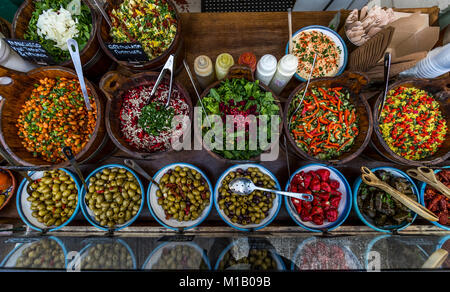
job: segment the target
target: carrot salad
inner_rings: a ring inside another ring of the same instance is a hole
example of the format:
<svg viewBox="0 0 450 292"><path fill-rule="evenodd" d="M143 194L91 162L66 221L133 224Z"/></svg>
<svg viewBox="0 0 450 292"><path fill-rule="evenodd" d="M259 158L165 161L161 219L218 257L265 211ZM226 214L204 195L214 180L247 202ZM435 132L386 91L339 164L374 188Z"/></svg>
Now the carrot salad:
<svg viewBox="0 0 450 292"><path fill-rule="evenodd" d="M307 79L309 76L313 62L315 53L317 53L316 61L312 75L312 78L334 76L337 74L339 67L341 50L330 37L319 31L302 31L293 38L293 54L297 56L299 61L297 73L302 78Z"/></svg>
<svg viewBox="0 0 450 292"><path fill-rule="evenodd" d="M24 147L36 157L40 157L47 161L54 163L64 161L65 157L62 153L61 149L66 146L70 146L75 156L85 147L96 127L97 107L94 100L90 95L90 90L88 89L92 111L87 111L79 83L77 79L58 78L54 79L48 78L43 78L35 86L30 97L25 103L21 111L16 125L18 128L18 135L23 139L22 143Z"/></svg>
<svg viewBox="0 0 450 292"><path fill-rule="evenodd" d="M350 149L354 143L355 139L359 133L359 123L355 107L350 100L350 93L341 87L330 88L316 87L311 87L306 94L302 104L296 114L291 119L290 132L296 143L299 148L318 159L327 160L335 158L339 156ZM293 100L289 112L290 115L297 108L304 91L300 91Z"/></svg>

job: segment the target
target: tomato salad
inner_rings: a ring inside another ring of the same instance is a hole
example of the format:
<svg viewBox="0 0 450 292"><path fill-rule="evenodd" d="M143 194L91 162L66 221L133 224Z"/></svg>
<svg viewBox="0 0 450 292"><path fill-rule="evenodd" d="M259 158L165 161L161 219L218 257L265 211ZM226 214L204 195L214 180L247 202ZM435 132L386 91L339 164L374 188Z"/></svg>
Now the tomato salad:
<svg viewBox="0 0 450 292"><path fill-rule="evenodd" d="M328 88L320 87L311 87L306 94L302 104L296 113L291 119L290 132L299 148L318 159L325 160L334 159L350 149L359 133L359 121L355 107L350 99L350 93L341 87ZM290 116L297 107L303 95L303 91L300 91L294 98L290 108Z"/></svg>
<svg viewBox="0 0 450 292"><path fill-rule="evenodd" d="M337 220L339 215L338 208L343 194L338 190L340 186L339 181L330 179L330 171L325 168L307 172L302 171L296 174L293 178L289 186L289 191L297 193L304 193L313 195L314 198L312 202L291 198L291 201L294 206L296 211L300 216L301 220L305 222L312 222L317 225L323 225L326 219L329 222L333 222Z"/></svg>
<svg viewBox="0 0 450 292"><path fill-rule="evenodd" d="M189 115L189 106L176 87L173 88L169 106L165 109L169 87L167 83L161 83L156 91L152 101L147 105L154 82L148 85L136 87L128 91L124 94L119 118L121 132L125 140L133 147L139 150L151 153L168 150L171 145L172 138L181 137L183 130L183 124L179 123L174 127L172 127L172 120L177 115Z"/></svg>

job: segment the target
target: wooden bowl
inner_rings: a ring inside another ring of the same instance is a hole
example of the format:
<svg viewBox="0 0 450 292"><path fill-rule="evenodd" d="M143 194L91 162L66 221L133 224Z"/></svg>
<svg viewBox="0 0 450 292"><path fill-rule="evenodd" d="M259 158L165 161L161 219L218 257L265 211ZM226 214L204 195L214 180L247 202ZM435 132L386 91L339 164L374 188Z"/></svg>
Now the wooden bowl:
<svg viewBox="0 0 450 292"><path fill-rule="evenodd" d="M115 71L111 71L104 75L100 82L100 87L107 97L106 113L105 118L107 132L110 138L118 148L133 157L140 159L152 158L153 159L157 158L174 150L172 148L161 152L146 152L137 149L130 145L123 137L120 127L120 121L119 117L124 95L128 90L141 86L149 85L155 82L159 76L159 72L154 72L140 73L128 76L125 76L120 73ZM187 91L182 84L175 80L173 80L173 88L177 88L178 90L184 98L189 108L189 117L192 122L193 116L193 108L191 99ZM166 77L163 81L169 82Z"/></svg>
<svg viewBox="0 0 450 292"><path fill-rule="evenodd" d="M132 63L118 60L109 50L106 46L104 42L113 42L109 34L110 30L109 26L103 17L99 17L98 24L97 37L101 47L108 57L118 64L127 68L133 72L138 73L144 71L157 71L162 68L171 54L175 54L175 62L174 67L178 68L184 58L185 52L182 37L182 30L181 17L180 17L176 7L171 0L166 0L169 5L174 9L177 21L177 31L172 43L166 51L161 55L147 62L141 63ZM118 8L123 1L124 0L105 0L106 3L104 7L105 12L109 15L112 10Z"/></svg>
<svg viewBox="0 0 450 292"><path fill-rule="evenodd" d="M25 101L30 97L35 84L45 77L51 78L64 77L78 80L76 74L73 70L62 67L50 66L48 67L43 67L32 70L27 73L23 73L0 67L0 77L6 76L12 78L12 83L5 85L0 85L0 95L3 97L0 102L0 142L8 155L19 164L25 166L36 166L58 168L69 166L69 161L54 164L39 157L33 157L32 153L28 152L22 144L22 140L18 135L16 124ZM106 134L103 117L104 113L104 96L98 94L95 86L91 84L88 80L85 80L88 88L97 105L97 123L91 138L81 152L76 155L75 159L80 163L89 159L96 155L103 144L106 137Z"/></svg>
<svg viewBox="0 0 450 292"><path fill-rule="evenodd" d="M95 9L88 0L83 0L81 1L90 8L92 20L92 28L90 37L85 47L80 52L80 57L84 72L90 78L94 78L99 75L101 75L109 68L110 64L104 63L105 59L109 59L104 54L99 44L97 37L98 23L97 18L99 18ZM12 26L12 38L20 39L24 39L24 34L26 33L31 16L35 9L34 0L25 0L16 12ZM67 60L55 65L66 67L74 68L70 56Z"/></svg>
<svg viewBox="0 0 450 292"><path fill-rule="evenodd" d="M0 17L0 31L4 36L6 38L10 38L12 34L12 28L11 23L10 23L6 20L5 19Z"/></svg>
<svg viewBox="0 0 450 292"><path fill-rule="evenodd" d="M323 163L338 165L346 163L357 157L365 149L369 142L372 133L373 121L370 107L365 98L362 97L360 93L362 88L363 87L368 84L368 77L361 73L345 71L343 74L337 77L331 77L319 78L311 80L309 87L342 87L346 89L350 92L350 98L356 109L357 115L359 118L359 133L350 149L336 158L328 161L318 159L309 154L298 147L288 128L289 123L288 116L290 105L295 97L306 85L306 83L299 85L290 95L284 109L285 113L286 113L284 121L284 129L291 147L298 156L305 159Z"/></svg>
<svg viewBox="0 0 450 292"><path fill-rule="evenodd" d="M254 76L249 66L245 66L235 65L230 68L229 72L224 79L239 79L243 78L250 81L255 81ZM259 82L260 89L266 92L271 92L274 99L278 106L279 110L280 121L279 130L279 135L272 141L270 145L274 145L274 144L279 142L279 137L281 134L283 127L283 112L279 98L269 87ZM246 160L237 160L229 159L225 158L209 149L208 147L204 147L207 152L215 158L221 162L242 163L261 162L261 154L250 159ZM220 80L213 83L204 90L200 97L202 99L207 96L212 88L218 88L223 80ZM198 142L203 145L203 135L201 129L196 129L194 135ZM197 101L197 106L200 107L201 105L199 101ZM269 150L262 152L265 153L270 152L270 146Z"/></svg>
<svg viewBox="0 0 450 292"><path fill-rule="evenodd" d="M399 164L416 166L425 165L434 165L445 161L450 158L450 81L450 77L442 79L409 79L396 82L389 87L388 90L394 89L400 86L409 87L415 87L426 91L435 97L440 106L440 109L447 124L448 129L443 144L435 154L423 159L414 161L406 159L392 151L384 139L381 133L378 120L380 112L380 108L383 98L383 91L379 96L373 108L374 128L371 146L377 150L384 158Z"/></svg>
<svg viewBox="0 0 450 292"><path fill-rule="evenodd" d="M7 192L7 197L5 201L1 206L0 204L0 211L6 206L14 195L17 189L17 183L15 177L10 170L1 168L0 171L1 172L5 172L11 179L11 186Z"/></svg>

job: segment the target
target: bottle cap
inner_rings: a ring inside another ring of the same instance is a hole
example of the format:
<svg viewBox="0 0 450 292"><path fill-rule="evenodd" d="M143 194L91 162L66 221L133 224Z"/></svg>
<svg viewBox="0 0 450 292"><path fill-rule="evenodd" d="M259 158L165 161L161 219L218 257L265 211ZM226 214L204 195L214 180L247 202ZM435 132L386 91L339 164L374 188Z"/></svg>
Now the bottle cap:
<svg viewBox="0 0 450 292"><path fill-rule="evenodd" d="M211 74L213 70L213 67L211 59L207 56L203 55L201 55L197 57L194 62L194 70L197 75L202 76L207 76Z"/></svg>
<svg viewBox="0 0 450 292"><path fill-rule="evenodd" d="M223 53L219 55L216 60L216 65L220 66L219 67L227 69L234 65L234 60L232 56L229 54L227 53Z"/></svg>
<svg viewBox="0 0 450 292"><path fill-rule="evenodd" d="M287 54L280 60L279 65L279 69L283 74L287 75L291 75L295 73L297 69L298 65L298 59L295 55L289 54Z"/></svg>
<svg viewBox="0 0 450 292"><path fill-rule="evenodd" d="M265 54L267 55L262 56L257 65L257 69L261 74L265 74L264 75L273 73L276 69L277 63L276 57L270 54Z"/></svg>

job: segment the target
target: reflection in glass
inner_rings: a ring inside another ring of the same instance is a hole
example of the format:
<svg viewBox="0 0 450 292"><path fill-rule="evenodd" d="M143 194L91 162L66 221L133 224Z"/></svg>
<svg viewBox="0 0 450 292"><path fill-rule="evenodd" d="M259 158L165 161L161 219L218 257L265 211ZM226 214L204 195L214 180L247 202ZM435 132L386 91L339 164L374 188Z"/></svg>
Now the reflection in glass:
<svg viewBox="0 0 450 292"><path fill-rule="evenodd" d="M344 240L337 238L321 238L311 237L302 242L298 247L294 255L292 270L351 270L360 268L359 262Z"/></svg>
<svg viewBox="0 0 450 292"><path fill-rule="evenodd" d="M81 270L129 270L135 268L135 264L134 257L130 248L124 241L119 239L109 242L107 241L90 243L81 253Z"/></svg>
<svg viewBox="0 0 450 292"><path fill-rule="evenodd" d="M445 250L450 253L450 235L448 235L441 240L439 245L438 248L441 248ZM450 269L450 255L449 255L442 265L442 268L449 269Z"/></svg>
<svg viewBox="0 0 450 292"><path fill-rule="evenodd" d="M253 239L241 238L236 240L226 247L220 256L216 265L216 270L240 270L263 271L271 271L284 270L285 268L282 260L272 245L265 240L257 242Z"/></svg>
<svg viewBox="0 0 450 292"><path fill-rule="evenodd" d="M65 269L65 251L60 240L54 237L50 237L35 241L26 243L22 243L14 249L6 259L2 265L4 267L26 269Z"/></svg>
<svg viewBox="0 0 450 292"><path fill-rule="evenodd" d="M166 270L206 270L210 269L209 261L205 253L197 244L189 242L166 242L157 247L150 255L144 265L143 269Z"/></svg>
<svg viewBox="0 0 450 292"><path fill-rule="evenodd" d="M432 252L432 250L425 250L430 243L422 238L418 237L406 237L391 235L380 235L372 240L367 246L366 257L366 267L368 264L368 254L374 251L380 253L380 269L420 269Z"/></svg>

